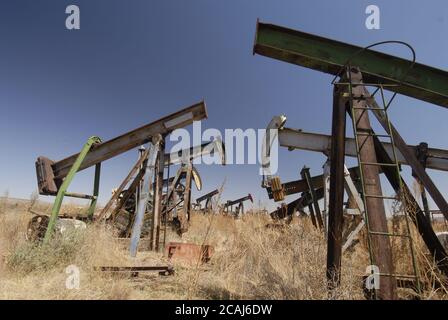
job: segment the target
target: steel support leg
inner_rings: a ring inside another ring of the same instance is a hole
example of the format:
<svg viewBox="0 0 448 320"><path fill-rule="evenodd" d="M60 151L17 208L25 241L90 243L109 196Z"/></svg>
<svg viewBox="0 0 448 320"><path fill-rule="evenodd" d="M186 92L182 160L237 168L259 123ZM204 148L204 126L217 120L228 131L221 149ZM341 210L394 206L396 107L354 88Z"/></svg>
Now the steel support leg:
<svg viewBox="0 0 448 320"><path fill-rule="evenodd" d="M88 212L88 219L93 222L94 213L96 206L99 193L100 176L101 170L101 163L99 163L95 165L95 175L94 179L93 198L89 207Z"/></svg>
<svg viewBox="0 0 448 320"><path fill-rule="evenodd" d="M152 192L154 175L155 171L155 166L158 154L160 140L149 146L149 156L144 173L143 178L143 185L138 203L138 208L135 214L135 216L131 234L130 253L132 257L136 256L141 234L141 230L143 223L145 213L147 209L148 202L150 195Z"/></svg>
<svg viewBox="0 0 448 320"><path fill-rule="evenodd" d="M376 117L385 130L391 135L392 135L396 146L413 170L414 173L422 183L446 219L448 220L448 204L443 196L425 170L425 169L421 164L416 155L406 144L404 140L392 124L390 126L392 132L389 132L389 128L386 120L380 107L375 100L370 94L366 88L364 88L364 94L369 97L368 104L373 108L380 109L373 112Z"/></svg>
<svg viewBox="0 0 448 320"><path fill-rule="evenodd" d="M95 136L91 136L88 140L83 147L81 151L78 155L58 191L55 201L53 205L49 222L44 238L43 242L46 243L49 241L53 233L56 222L62 203L64 196L67 191L68 187L73 179L76 173L79 169L91 148L93 144L97 143L101 143L101 139Z"/></svg>
<svg viewBox="0 0 448 320"><path fill-rule="evenodd" d="M370 232L388 233L388 227L383 198L369 197L365 195L383 195L379 175L379 167L376 165L362 165L360 164L364 181L366 210L368 218L367 224ZM351 83L355 83L352 88L352 110L353 110L356 128L356 132L372 132L365 97L365 90L363 85L355 85L362 82L362 73L357 69L351 67L350 74ZM389 237L369 233L372 259L372 263L379 268L381 274L394 274L391 245ZM378 163L375 150L373 137L368 135L358 137L360 143L359 158L362 163ZM396 279L392 276L380 276L380 287L378 291L378 298L389 300L396 299Z"/></svg>
<svg viewBox="0 0 448 320"><path fill-rule="evenodd" d="M304 167L301 172L301 176L306 182L309 189L309 193L311 198L312 204L314 206L314 210L319 229L323 230L324 226L324 225L322 217L321 212L316 195L315 189L310 175L310 169L306 167Z"/></svg>
<svg viewBox="0 0 448 320"><path fill-rule="evenodd" d="M333 90L333 105L332 128L332 139L330 155L331 164L330 167L330 190L329 199L328 222L327 269L327 273L328 288L331 290L338 286L340 282L341 268L342 244L343 213L344 191L344 160L346 124L346 116L345 107L346 101L342 96L341 87L335 86Z"/></svg>
<svg viewBox="0 0 448 320"><path fill-rule="evenodd" d="M160 250L159 245L160 227L162 208L162 198L163 186L164 164L165 142L163 138L159 144L159 155L156 168L157 176L156 174L153 208L153 225L151 229L153 230L151 248L157 252Z"/></svg>
<svg viewBox="0 0 448 320"><path fill-rule="evenodd" d="M328 221L329 201L330 177L330 160L328 159L325 163L323 167L323 179L324 199L324 206L323 217L325 232L326 236L328 233Z"/></svg>
<svg viewBox="0 0 448 320"><path fill-rule="evenodd" d="M310 192L306 192L306 196L308 203L309 201L308 208L310 215L311 221L313 225L316 229L318 228L318 224L316 220L315 212L310 199L311 197L309 193Z"/></svg>
<svg viewBox="0 0 448 320"><path fill-rule="evenodd" d="M405 202L405 210L408 210L408 214L415 225L418 231L430 252L434 258L439 268L445 276L448 276L448 256L443 246L440 242L433 229L431 224L427 219L408 187L404 180L400 177L404 195ZM382 167L382 169L389 182L396 192L400 192L400 183L394 169L388 166ZM392 163L392 161L378 138L374 136L375 148L378 159L381 163Z"/></svg>
<svg viewBox="0 0 448 320"><path fill-rule="evenodd" d="M192 162L188 163L188 167L186 176L185 185L185 191L183 207L185 216L185 224L186 224L184 228L188 226L190 220L191 202L191 190L192 172L193 168L192 167Z"/></svg>

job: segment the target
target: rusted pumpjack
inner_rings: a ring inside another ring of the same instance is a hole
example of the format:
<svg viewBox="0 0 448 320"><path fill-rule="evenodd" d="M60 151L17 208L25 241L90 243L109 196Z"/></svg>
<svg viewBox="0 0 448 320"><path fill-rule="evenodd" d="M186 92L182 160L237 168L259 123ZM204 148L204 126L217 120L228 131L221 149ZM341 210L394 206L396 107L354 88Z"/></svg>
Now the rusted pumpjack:
<svg viewBox="0 0 448 320"><path fill-rule="evenodd" d="M193 181L198 191L202 190L202 181L198 171L191 165L186 165L182 164L178 170L175 176L163 180L163 184L167 191L163 193L162 198L163 207L162 216L162 220L164 224L170 224L175 231L180 235L188 230L188 222L191 209L191 185ZM119 237L129 237L131 233L137 207L140 189L131 188L121 192L112 214L105 221L114 225L119 231ZM141 233L141 238L149 235L150 216L146 216L145 219L146 226ZM148 212L152 211L153 194L150 194L147 205Z"/></svg>
<svg viewBox="0 0 448 320"><path fill-rule="evenodd" d="M46 242L52 235L57 221L63 198L67 196L91 200L91 205L85 218L91 221L104 221L112 215L109 211L118 202L122 207L137 190L139 190L136 200L136 210L134 222L132 227L130 251L132 256L135 256L143 225L144 216L147 212L151 215L150 238L150 249L159 250L159 243L160 223L163 211L162 197L164 169L172 164L189 163L191 154L213 153L223 149L223 145L217 141L212 144L193 147L185 154L181 151L177 153L165 154L165 139L173 130L187 126L195 121L199 121L207 117L205 102L201 102L181 110L144 126L105 142L96 137L91 137L79 153L59 161L53 161L45 157L39 157L36 163L36 168L39 191L40 195L51 195L56 196L50 217L47 222L44 240ZM146 143L150 144L148 148L142 153L138 161L118 188L116 192L98 216L94 215L99 189L100 171L102 162ZM76 173L95 165L95 175L93 195L70 193L67 189ZM153 198L151 209L147 205L151 194Z"/></svg>
<svg viewBox="0 0 448 320"><path fill-rule="evenodd" d="M221 164L225 165L225 153L223 144L218 138L217 140L185 150L177 152L173 152L170 156L167 166L176 164L180 165L175 176L166 179L161 182L155 181L148 192L144 183L143 173L144 168L148 166L147 162L150 157L150 152L144 152L134 167L142 167L132 182L130 183L132 172L127 176L118 189L120 191L124 189L127 184L130 184L121 199L114 195L100 213L100 218L106 217L107 221L113 220L116 215L127 202L134 197L139 200L136 201L137 207L135 214L130 215L129 223L127 229L126 236L131 236L131 255L135 254L139 239L147 234L149 227L155 224L159 226L156 230L151 227L150 239L159 239L161 230L163 233L163 244L165 244L167 225L171 225L176 232L180 235L188 230L191 208L191 182L194 181L198 190L202 190L202 182L199 174L192 164L192 160L199 156L214 154L220 156ZM155 206L157 202L154 190L157 185L166 186L166 192L161 191L160 210L160 215L156 221L152 222L154 216L145 214L155 210ZM110 215L106 214L116 201L116 204ZM132 202L131 207L136 207ZM158 245L154 242L153 246Z"/></svg>
<svg viewBox="0 0 448 320"><path fill-rule="evenodd" d="M229 200L224 204L223 208L223 212L226 214L230 214L237 218L244 214L244 202L247 201L251 201L253 204L253 198L251 194L248 194L247 196L234 200ZM233 209L233 205L237 205L234 211Z"/></svg>
<svg viewBox="0 0 448 320"><path fill-rule="evenodd" d="M200 211L204 213L210 213L212 210L212 200L215 195L219 194L219 190L217 189L214 190L196 199L195 208L195 209ZM202 206L202 202L204 202L205 200L205 204L203 208Z"/></svg>
<svg viewBox="0 0 448 320"><path fill-rule="evenodd" d="M330 173L328 223L327 269L328 288L331 292L340 282L341 273L343 204L344 196L344 158L347 146L346 129L346 113L352 118L356 149L363 192L363 200L369 244L370 264L379 268L380 272L372 271L380 278L381 286L372 290L375 298L384 299L396 299L397 275L394 270L389 237L401 235L392 234L388 231L383 199L401 199L405 206L403 213L416 227L441 271L448 276L448 256L433 230L429 221L410 192L400 173L399 167L400 157L412 167L415 175L448 220L448 204L427 173L419 158L405 142L388 118L387 111L396 93L403 94L448 108L448 73L415 62L415 53L412 49L413 61L406 60L369 49L386 41L363 48L302 32L264 23L257 23L254 52L269 57L334 75L333 108L331 148L328 154L331 160ZM397 195L389 198L383 195L379 178L380 170L384 173ZM414 273L408 277L414 281L418 292L419 284L410 230L407 226L406 238L409 239ZM369 116L372 113L386 133L376 133L370 125ZM391 139L391 155L380 137ZM387 102L382 90L393 91L393 97ZM382 107L376 102L375 95L381 95ZM366 87L374 87L373 95ZM403 42L391 41L395 43L405 44ZM275 192L280 192L275 185Z"/></svg>

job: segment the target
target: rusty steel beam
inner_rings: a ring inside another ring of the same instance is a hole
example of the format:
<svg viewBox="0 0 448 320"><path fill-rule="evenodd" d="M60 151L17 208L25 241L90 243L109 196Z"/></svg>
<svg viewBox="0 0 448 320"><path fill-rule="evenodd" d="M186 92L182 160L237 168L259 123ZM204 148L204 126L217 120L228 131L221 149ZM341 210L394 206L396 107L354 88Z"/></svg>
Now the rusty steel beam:
<svg viewBox="0 0 448 320"><path fill-rule="evenodd" d="M338 76L347 64L359 66L364 76L364 81L370 83L379 83L389 85L385 89L448 108L448 73L445 71L387 54L299 31L270 24L261 23L257 22L255 41L253 51L258 54L297 65Z"/></svg>
<svg viewBox="0 0 448 320"><path fill-rule="evenodd" d="M199 173L195 167L190 163L183 164L178 170L174 177L170 177L169 181L170 181L166 195L165 206L170 201L176 192L176 187L182 179L188 180L189 179L194 181L197 189L199 192L202 188L202 180Z"/></svg>
<svg viewBox="0 0 448 320"><path fill-rule="evenodd" d="M138 276L142 272L158 272L159 275L165 276L174 274L174 268L171 266L100 266L98 267L94 267L94 270L97 271L117 273L131 273L132 276Z"/></svg>
<svg viewBox="0 0 448 320"><path fill-rule="evenodd" d="M420 190L421 198L424 212L429 222L431 222L431 217L428 200L426 195L426 191L423 184L418 178L414 172L412 172L412 174L418 183ZM426 170L426 163L428 155L428 144L424 142L422 142L418 145L417 154L417 158L425 170Z"/></svg>
<svg viewBox="0 0 448 320"><path fill-rule="evenodd" d="M304 192L308 189L308 185L306 181L302 179L303 180L297 180L284 183L282 185L283 190L286 196L293 194ZM323 188L323 183L324 175L319 175L317 176L311 177L311 182L313 186L317 189L319 188ZM353 167L348 169L350 173L352 179L355 180L359 178L359 167ZM266 188L268 195L269 199L273 199L273 195L271 186Z"/></svg>
<svg viewBox="0 0 448 320"><path fill-rule="evenodd" d="M306 167L303 167L300 174L301 174L302 179L306 180L308 188L308 195L310 196L312 204L309 205L309 209L312 216L315 214L319 228L323 230L324 224L320 208L315 190L315 186L313 185L310 173L310 168Z"/></svg>
<svg viewBox="0 0 448 320"><path fill-rule="evenodd" d="M183 209L185 216L187 220L187 224L188 226L191 216L190 218L191 206L191 183L193 172L193 168L192 163L188 164L188 168L186 176L185 187L184 198L183 205Z"/></svg>
<svg viewBox="0 0 448 320"><path fill-rule="evenodd" d="M328 289L332 290L339 286L341 278L342 244L344 193L344 169L345 161L344 157L346 125L346 116L345 107L346 101L343 97L342 87L334 86L333 91L332 133L333 140L330 153L330 192L329 199L328 222L327 251L327 269L326 273L328 284Z"/></svg>
<svg viewBox="0 0 448 320"><path fill-rule="evenodd" d="M148 149L144 151L141 155L139 159L125 178L117 189L116 191L101 211L97 218L96 217L96 221L100 221L105 216L108 211L112 206L114 202L116 202L126 186L132 178L137 171L142 167L143 163L148 157L149 151L149 147Z"/></svg>
<svg viewBox="0 0 448 320"><path fill-rule="evenodd" d="M388 166L383 166L382 168L383 172L394 190L398 194L402 191L405 204L404 208L407 212L422 238L431 254L434 258L439 270L446 276L448 276L448 256L445 249L438 238L433 229L431 224L415 199L403 178L397 176L395 168ZM378 137L374 136L375 151L379 162L387 164L393 162L381 143ZM400 190L400 180L401 178L401 185L404 190Z"/></svg>
<svg viewBox="0 0 448 320"><path fill-rule="evenodd" d="M365 206L370 232L384 233L381 235L369 233L371 252L373 261L370 261L378 267L382 275L380 277L381 286L378 290L378 298L387 300L396 299L397 295L396 279L392 276L394 273L394 269L392 257L392 250L389 237L383 235L388 232L387 219L383 199L377 197L383 195L381 185L378 166L369 164L378 162L375 151L374 142L372 136L366 135L358 137L360 141L359 159L363 164L361 169L363 173ZM358 68L354 68L349 69L351 82L355 84L352 87L352 108L354 123L357 132L371 132L372 130L370 123L367 104L364 98L365 93L363 84L363 76Z"/></svg>
<svg viewBox="0 0 448 320"><path fill-rule="evenodd" d="M219 193L219 190L217 189L214 190L202 196L197 198L196 201L197 204L201 203L202 201L210 199L210 198Z"/></svg>
<svg viewBox="0 0 448 320"><path fill-rule="evenodd" d="M97 218L97 222L101 218L107 219L107 221L114 221L116 217L120 210L124 207L126 203L135 192L139 190L143 182L142 180L144 176L147 162L146 159L142 164L143 167L140 169L130 185L129 188L124 191L122 197L119 197L116 205L110 214L111 215L104 215ZM140 193L138 197L136 199L140 198ZM139 203L136 201L136 205ZM103 212L100 213L103 214ZM104 213L107 214L107 212Z"/></svg>
<svg viewBox="0 0 448 320"><path fill-rule="evenodd" d="M280 207L270 213L271 218L274 220L282 219L288 216L292 216L296 211L301 211L307 206L308 206L310 202L310 198L305 195L303 195L297 199L292 201L289 203L284 205L284 207ZM316 199L319 200L324 197L324 190L322 187L315 189Z"/></svg>
<svg viewBox="0 0 448 320"><path fill-rule="evenodd" d="M89 152L78 171L82 170L116 156L129 150L151 141L152 137L157 134L166 135L176 129L190 124L194 121L198 121L207 118L206 103L202 101L194 105L179 111L146 125L131 131L115 138L97 145ZM55 162L45 158L46 162L42 161L40 167L44 166L47 170L45 179L48 184L45 189L39 188L40 194L55 194L61 181L67 174L79 154L75 154L62 160ZM38 181L40 185L43 177L39 177L39 170L38 171ZM39 169L38 164L36 162L36 168Z"/></svg>
<svg viewBox="0 0 448 320"><path fill-rule="evenodd" d="M391 132L389 132L389 126L383 112L375 100L365 87L363 90L363 94L367 99L367 104L374 109L374 114L386 132L393 136L394 142L397 148L405 158L413 170L413 172L426 189L438 207L444 215L445 219L448 219L448 204L443 196L427 173L417 157L416 153L411 150L406 144L404 140L392 124L390 124Z"/></svg>
<svg viewBox="0 0 448 320"><path fill-rule="evenodd" d="M109 159L122 153L146 143L150 141L152 137L156 134L166 135L176 129L184 127L190 124L194 121L198 121L207 117L207 114L205 102L199 102L197 104L176 112L144 126L131 131L120 136L100 144L93 149L86 158L79 171L89 167L99 162ZM53 164L53 170L56 179L63 178L68 171L77 155L74 155L59 161Z"/></svg>

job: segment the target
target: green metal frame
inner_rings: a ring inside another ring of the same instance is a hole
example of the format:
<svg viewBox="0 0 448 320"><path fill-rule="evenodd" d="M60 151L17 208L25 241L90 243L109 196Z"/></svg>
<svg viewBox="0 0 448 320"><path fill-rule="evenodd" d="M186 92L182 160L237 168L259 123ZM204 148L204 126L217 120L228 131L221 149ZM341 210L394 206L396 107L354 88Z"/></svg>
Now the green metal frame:
<svg viewBox="0 0 448 320"><path fill-rule="evenodd" d="M85 158L91 149L94 144L101 143L101 139L95 136L91 136L87 141L78 155L74 163L70 169L62 184L59 189L55 200L53 205L49 222L45 235L43 242L46 243L49 241L53 233L58 215L62 204L63 199L67 192L68 187L72 181L76 173L79 169ZM99 188L100 172L100 163L95 166L95 172L94 189L93 194L90 206L88 210L88 217L92 219L97 200Z"/></svg>
<svg viewBox="0 0 448 320"><path fill-rule="evenodd" d="M318 36L270 24L257 23L257 28L254 47L254 53L331 74L338 75L348 63L355 65L361 69L365 83L382 83L385 89L448 108L448 72L387 54Z"/></svg>

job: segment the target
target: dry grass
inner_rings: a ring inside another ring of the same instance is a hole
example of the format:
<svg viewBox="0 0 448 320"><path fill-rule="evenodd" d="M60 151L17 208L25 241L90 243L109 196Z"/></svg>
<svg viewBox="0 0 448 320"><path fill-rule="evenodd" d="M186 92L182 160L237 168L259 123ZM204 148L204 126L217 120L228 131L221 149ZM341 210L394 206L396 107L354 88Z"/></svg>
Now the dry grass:
<svg viewBox="0 0 448 320"><path fill-rule="evenodd" d="M93 267L101 265L162 265L168 263L162 253L141 251L135 259L129 258L126 247L113 236L112 231L103 226L90 225L86 230L56 238L45 246L39 246L25 241L26 224L31 216L28 203L15 204L2 199L0 205L0 299L363 299L360 276L364 273L368 260L367 250L362 241L354 249L344 255L341 287L330 298L326 289L325 275L326 257L326 242L322 234L313 228L308 219L294 219L291 225L281 228L266 228L269 218L264 215L247 215L238 220L226 216L193 214L190 230L184 235L182 241L211 244L216 250L209 264L191 266L179 264L174 265L176 272L174 276L142 275L136 278L97 272ZM416 242L421 274L427 283L434 283L438 275L421 242ZM66 276L65 269L68 265L77 265L81 272L80 288L73 290L65 289ZM446 288L426 290L421 297L425 299L448 299ZM400 249L401 244L394 244L397 263L407 251ZM65 206L62 212L75 212L80 209L75 206ZM49 205L34 203L41 210L47 210ZM409 296L406 291L400 294L404 298ZM168 239L174 238L171 234Z"/></svg>

